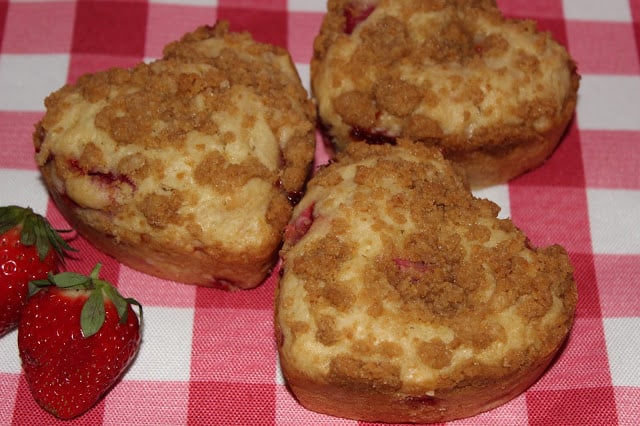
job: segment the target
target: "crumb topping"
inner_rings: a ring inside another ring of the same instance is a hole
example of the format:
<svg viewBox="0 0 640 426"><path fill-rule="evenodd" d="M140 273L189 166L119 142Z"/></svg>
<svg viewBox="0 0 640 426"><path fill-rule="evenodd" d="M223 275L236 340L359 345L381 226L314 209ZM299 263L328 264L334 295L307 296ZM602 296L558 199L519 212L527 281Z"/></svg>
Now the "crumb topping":
<svg viewBox="0 0 640 426"><path fill-rule="evenodd" d="M351 145L328 166L319 170L294 213L294 218L313 205L312 222L304 235L286 242L282 250L284 274L280 282L278 319L283 335L281 351L303 372L339 385L384 392L435 391L443 386L454 387L518 372L534 365L562 343L571 325L577 299L573 273L566 251L558 245L536 249L510 220L496 218L499 208L491 201L474 198L437 150L400 139L398 147Z"/></svg>
<svg viewBox="0 0 640 426"><path fill-rule="evenodd" d="M37 164L54 169L60 191L81 208L108 212L109 220L94 223L105 233L118 233L117 238L139 241L152 235L159 240L200 250L222 244L234 252L243 252L257 245L270 245L274 250L293 207L288 195L301 191L309 173L314 155L315 133L315 109L303 87L287 52L281 48L255 42L248 33L230 33L226 22L210 27L202 27L167 46L161 59L126 69L115 68L87 75L51 94L45 101L47 110L34 135Z"/></svg>
<svg viewBox="0 0 640 426"><path fill-rule="evenodd" d="M355 138L351 128L364 128L370 133L404 137L446 147L449 151L462 152L504 144L506 140L536 140L540 135L567 120L574 110L579 79L575 65L564 47L554 41L548 33L537 31L534 21L505 19L493 0L448 0L438 1L404 0L400 1L384 0L365 2L369 8L352 31L345 31L355 2L351 0L330 0L320 33L315 42L311 71L313 92L318 102L320 117L330 129L335 142L341 147ZM503 129L502 137L485 137L497 128Z"/></svg>

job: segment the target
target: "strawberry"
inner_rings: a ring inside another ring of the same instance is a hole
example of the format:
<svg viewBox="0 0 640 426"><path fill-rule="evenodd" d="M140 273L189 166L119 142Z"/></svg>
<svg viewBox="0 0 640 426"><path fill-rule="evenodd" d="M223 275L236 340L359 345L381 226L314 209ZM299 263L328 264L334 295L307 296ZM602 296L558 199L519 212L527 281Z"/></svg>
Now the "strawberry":
<svg viewBox="0 0 640 426"><path fill-rule="evenodd" d="M136 300L124 297L108 282L97 277L102 266L98 263L89 276L66 271L57 275L50 274L48 280L30 281L30 296L18 326L18 347L25 377L34 398L40 406L58 418L67 419L79 416L95 405L124 373L134 358L140 345L141 333L142 307ZM132 308L132 304L138 307L140 319Z"/></svg>
<svg viewBox="0 0 640 426"><path fill-rule="evenodd" d="M49 272L57 272L67 250L73 250L50 225L46 219L29 208L14 206L0 207L0 336L16 326L27 299L29 280L45 279Z"/></svg>

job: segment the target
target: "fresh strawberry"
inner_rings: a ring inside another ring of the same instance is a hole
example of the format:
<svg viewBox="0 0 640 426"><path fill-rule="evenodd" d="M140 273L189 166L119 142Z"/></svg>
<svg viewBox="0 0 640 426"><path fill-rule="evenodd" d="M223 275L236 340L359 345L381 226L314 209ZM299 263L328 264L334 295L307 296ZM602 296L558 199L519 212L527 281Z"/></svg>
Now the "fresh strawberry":
<svg viewBox="0 0 640 426"><path fill-rule="evenodd" d="M100 264L87 276L71 272L64 272L57 275L50 274L48 280L30 282L30 295L18 326L18 347L26 380L37 403L58 418L67 419L79 416L95 405L123 374L135 357L141 341L140 325L142 318L142 307L136 300L122 296L109 282L99 279ZM132 304L138 307L140 319L132 308Z"/></svg>
<svg viewBox="0 0 640 426"><path fill-rule="evenodd" d="M72 249L50 225L46 219L29 208L15 206L0 207L0 336L16 326L27 299L29 280L45 279L49 272L57 272L64 259L65 252Z"/></svg>

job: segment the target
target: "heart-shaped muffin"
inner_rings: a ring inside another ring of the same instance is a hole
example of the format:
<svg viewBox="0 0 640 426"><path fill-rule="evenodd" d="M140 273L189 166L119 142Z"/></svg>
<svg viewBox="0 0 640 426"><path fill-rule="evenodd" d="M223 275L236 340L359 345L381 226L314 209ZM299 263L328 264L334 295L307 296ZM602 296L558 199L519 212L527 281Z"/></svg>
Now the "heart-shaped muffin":
<svg viewBox="0 0 640 426"><path fill-rule="evenodd" d="M543 163L560 141L575 109L579 79L575 65L565 48L552 39L549 33L538 32L534 21L506 19L492 0L328 0L328 11L314 44L314 54L311 64L311 79L313 94L317 101L319 117L327 138L340 150L351 142L384 143L403 137L440 147L445 155L464 170L471 186L478 187L504 182Z"/></svg>
<svg viewBox="0 0 640 426"><path fill-rule="evenodd" d="M113 69L83 76L74 84L61 88L46 99L47 110L34 135L37 163L55 202L69 222L95 246L129 266L155 276L191 284L229 288L250 288L262 283L277 259L285 225L310 173L315 150L315 110L286 49L256 42L248 33L229 32L226 21L212 27L204 26L165 47L163 59L126 69Z"/></svg>
<svg viewBox="0 0 640 426"><path fill-rule="evenodd" d="M443 422L483 412L514 398L540 377L561 347L572 325L577 296L572 267L565 250L557 245L536 249L510 220L497 218L498 206L487 200L474 198L437 149L399 139L398 146L351 144L310 181L306 194L294 210L294 218L285 232L282 267L276 302L275 326L282 371L291 390L303 406L322 413L367 421L404 422Z"/></svg>

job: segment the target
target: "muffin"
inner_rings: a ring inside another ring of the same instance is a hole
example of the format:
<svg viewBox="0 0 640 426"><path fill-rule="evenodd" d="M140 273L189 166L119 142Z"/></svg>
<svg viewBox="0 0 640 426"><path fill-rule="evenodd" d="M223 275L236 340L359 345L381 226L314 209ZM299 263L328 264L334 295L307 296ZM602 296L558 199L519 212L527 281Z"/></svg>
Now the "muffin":
<svg viewBox="0 0 640 426"><path fill-rule="evenodd" d="M318 114L326 139L340 151L351 142L378 144L404 137L437 147L465 173L471 186L475 188L504 182L542 164L559 143L575 110L579 80L575 64L564 47L553 40L549 33L537 31L535 21L506 19L492 0L329 0L327 13L315 42L311 68L312 93L318 103Z"/></svg>
<svg viewBox="0 0 640 426"><path fill-rule="evenodd" d="M35 159L55 203L68 221L93 245L130 267L155 276L184 283L227 288L252 288L262 283L276 261L285 225L310 173L315 149L315 108L304 88L287 50L254 41L248 33L231 33L225 21L212 26L203 26L165 47L162 59L125 69L115 68L80 77L75 84L65 86L45 98L46 112L34 131Z"/></svg>
<svg viewBox="0 0 640 426"><path fill-rule="evenodd" d="M329 415L372 422L442 422L471 416L495 407L517 396L541 376L562 346L572 326L577 297L572 267L565 250L557 245L536 249L510 220L497 218L499 207L487 200L475 198L437 148L400 139L397 146L350 144L313 177L286 230L276 302L275 327L282 372L291 391L305 408Z"/></svg>

